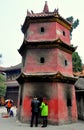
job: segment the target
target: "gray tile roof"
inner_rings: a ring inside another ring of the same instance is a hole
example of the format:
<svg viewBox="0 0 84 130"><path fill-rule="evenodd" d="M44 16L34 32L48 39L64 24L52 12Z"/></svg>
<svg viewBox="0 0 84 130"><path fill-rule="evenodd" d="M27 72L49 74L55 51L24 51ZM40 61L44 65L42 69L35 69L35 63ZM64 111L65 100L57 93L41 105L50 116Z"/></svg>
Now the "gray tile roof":
<svg viewBox="0 0 84 130"><path fill-rule="evenodd" d="M84 90L84 78L80 78L76 81L75 86L77 89L81 89Z"/></svg>

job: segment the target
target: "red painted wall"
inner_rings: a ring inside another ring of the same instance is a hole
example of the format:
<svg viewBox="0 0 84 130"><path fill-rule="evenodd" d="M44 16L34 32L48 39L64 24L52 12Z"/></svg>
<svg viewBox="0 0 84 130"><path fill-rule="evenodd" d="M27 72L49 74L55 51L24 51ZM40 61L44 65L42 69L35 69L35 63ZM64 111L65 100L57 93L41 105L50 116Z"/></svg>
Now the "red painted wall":
<svg viewBox="0 0 84 130"><path fill-rule="evenodd" d="M58 84L58 94L59 92L58 98L59 100L58 105L58 109L59 111L58 112L59 122L63 122L65 119L66 122L70 120L75 121L77 121L77 113L76 100L75 89L73 85L68 84L64 83L65 84L59 83ZM67 101L69 96L70 96L71 100L72 103L71 104L73 105L69 106L67 105Z"/></svg>
<svg viewBox="0 0 84 130"><path fill-rule="evenodd" d="M77 111L75 99L76 98L75 96L75 92L74 87L75 86L66 84L53 82L52 83L44 82L46 83L40 82L35 82L31 83L25 83L24 86L23 92L24 90L22 104L21 117L23 120L24 121L30 120L31 116L31 102L32 98L31 98L32 96L40 93L40 95L45 95L46 98L47 96L47 101L49 108L49 113L48 120L53 124L61 124L66 122L70 120L70 119L74 121L76 121L77 117ZM71 93L72 105L73 106L68 107L67 104L67 95L66 95L68 91ZM43 91L41 90L43 89ZM42 89L41 88L42 86Z"/></svg>
<svg viewBox="0 0 84 130"><path fill-rule="evenodd" d="M23 98L22 106L21 117L25 122L26 120L30 119L31 113L31 106L30 108L31 104L31 100L26 94Z"/></svg>
<svg viewBox="0 0 84 130"><path fill-rule="evenodd" d="M30 24L30 25L27 31L27 40L34 41L32 40L38 41L51 40L55 39L56 35L55 31L56 33L56 25L55 24L57 23L53 22L49 22L51 23L47 22L45 23L34 23ZM41 27L44 27L44 33L41 32Z"/></svg>
<svg viewBox="0 0 84 130"><path fill-rule="evenodd" d="M57 70L61 72L61 73L66 75L71 76L73 75L72 66L72 55L61 50L57 49ZM67 66L66 63L65 62L67 62Z"/></svg>
<svg viewBox="0 0 84 130"><path fill-rule="evenodd" d="M44 23L34 23L30 24L29 29L28 27L27 33L25 37L27 40L34 41L45 41L48 40L46 41L58 39L59 38L64 42L67 44L70 44L70 31L69 30L58 23L56 22L48 22ZM44 27L44 32L41 32L41 27ZM64 31L65 35L63 35L63 33Z"/></svg>
<svg viewBox="0 0 84 130"><path fill-rule="evenodd" d="M60 24L58 23L56 23L56 39L60 38L63 42L70 45L70 31L66 28ZM66 35L63 35L63 31L65 34Z"/></svg>
<svg viewBox="0 0 84 130"><path fill-rule="evenodd" d="M25 65L23 69L24 72L27 73L31 73L46 72L55 72L59 71L64 74L71 75L72 75L72 59L71 54L69 54L61 50L54 48L56 49L29 49L27 53L25 61ZM40 58L43 57L44 57L45 61L44 63L40 63ZM67 60L67 65L65 65L65 60Z"/></svg>

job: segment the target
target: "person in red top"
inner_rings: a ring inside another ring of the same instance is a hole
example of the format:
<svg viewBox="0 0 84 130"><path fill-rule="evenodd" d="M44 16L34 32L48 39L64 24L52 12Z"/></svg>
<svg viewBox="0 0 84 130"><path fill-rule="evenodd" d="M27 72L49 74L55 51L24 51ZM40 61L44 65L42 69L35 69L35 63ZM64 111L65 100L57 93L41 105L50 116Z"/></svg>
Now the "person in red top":
<svg viewBox="0 0 84 130"><path fill-rule="evenodd" d="M12 106L12 102L9 100L6 104L7 112L9 115L10 111L10 110Z"/></svg>

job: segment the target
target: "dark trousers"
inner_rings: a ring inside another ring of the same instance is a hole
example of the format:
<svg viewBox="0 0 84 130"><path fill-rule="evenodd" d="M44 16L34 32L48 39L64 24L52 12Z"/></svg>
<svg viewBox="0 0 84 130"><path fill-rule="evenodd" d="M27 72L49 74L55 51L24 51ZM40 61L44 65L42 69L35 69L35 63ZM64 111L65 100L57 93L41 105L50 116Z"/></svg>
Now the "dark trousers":
<svg viewBox="0 0 84 130"><path fill-rule="evenodd" d="M10 113L10 108L7 107L7 113Z"/></svg>
<svg viewBox="0 0 84 130"><path fill-rule="evenodd" d="M47 116L44 116L42 117L43 121L43 126L46 127L47 127Z"/></svg>
<svg viewBox="0 0 84 130"><path fill-rule="evenodd" d="M39 113L37 112L32 112L31 121L31 127L33 127L34 120L35 118L35 125L37 128L38 124L38 119Z"/></svg>

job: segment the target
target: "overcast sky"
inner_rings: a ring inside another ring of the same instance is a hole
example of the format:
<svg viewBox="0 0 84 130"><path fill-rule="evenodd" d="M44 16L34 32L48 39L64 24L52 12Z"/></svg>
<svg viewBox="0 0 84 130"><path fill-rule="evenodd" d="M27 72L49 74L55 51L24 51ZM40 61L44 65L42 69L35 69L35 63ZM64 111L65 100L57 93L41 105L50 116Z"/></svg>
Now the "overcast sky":
<svg viewBox="0 0 84 130"><path fill-rule="evenodd" d="M21 58L22 58L18 52L18 50L20 47L23 41L23 37L24 37L22 32L21 31L21 24L22 26L25 19L27 12L27 8L31 13L31 10L36 13L41 12L43 11L44 5L46 0L0 0L0 54L2 54L2 58L0 58L0 66L8 67L9 66L13 66L18 64L21 62ZM49 9L49 11L54 11L55 7L57 10L57 8L59 9L59 13L62 17L66 18L70 16L73 16L75 21L78 17L79 20L79 24L77 28L73 30L73 36L71 42L74 46L78 46L77 50L76 50L79 54L84 64L84 40L83 36L84 32L83 33L84 25L84 13L83 15L84 9L84 1L82 0L47 0Z"/></svg>

